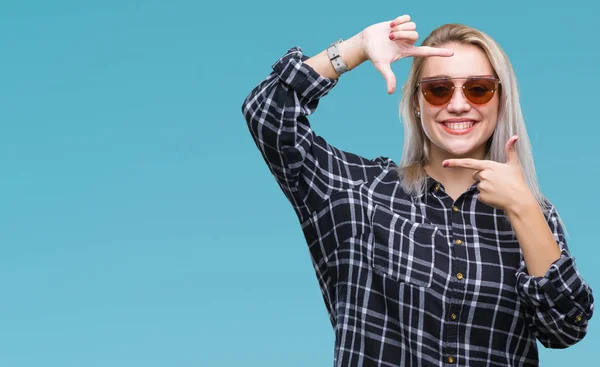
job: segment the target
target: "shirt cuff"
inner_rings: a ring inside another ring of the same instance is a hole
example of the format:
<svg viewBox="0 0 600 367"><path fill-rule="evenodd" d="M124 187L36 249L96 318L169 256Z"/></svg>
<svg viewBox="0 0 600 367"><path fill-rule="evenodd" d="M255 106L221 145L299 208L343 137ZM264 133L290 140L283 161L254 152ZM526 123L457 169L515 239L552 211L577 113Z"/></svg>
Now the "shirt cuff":
<svg viewBox="0 0 600 367"><path fill-rule="evenodd" d="M324 77L318 73L311 67L303 62L309 58L302 53L301 47L293 47L272 66L273 69L282 81L293 88L302 98L309 100L319 99L327 94L337 83L337 79L332 79Z"/></svg>
<svg viewBox="0 0 600 367"><path fill-rule="evenodd" d="M537 308L551 308L575 322L581 321L588 307L587 303L588 299L586 290L586 286L576 270L574 258L563 250L559 259L552 263L547 272L543 277L535 277L528 274L524 262L522 263L521 267L517 272L517 290L519 294L525 302Z"/></svg>

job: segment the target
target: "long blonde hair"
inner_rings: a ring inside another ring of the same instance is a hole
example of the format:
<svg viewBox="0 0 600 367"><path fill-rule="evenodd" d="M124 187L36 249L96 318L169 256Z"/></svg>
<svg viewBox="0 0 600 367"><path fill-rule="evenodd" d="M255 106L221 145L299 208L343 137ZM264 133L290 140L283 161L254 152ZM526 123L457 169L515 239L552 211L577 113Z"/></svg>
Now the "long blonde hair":
<svg viewBox="0 0 600 367"><path fill-rule="evenodd" d="M520 105L516 76L508 57L496 41L486 34L473 28L459 24L446 24L434 30L423 42L423 46L438 47L442 45L452 43L469 44L477 46L485 52L501 84L499 107L497 125L492 137L487 146L487 159L506 163L505 144L512 135L518 135L516 147L524 176L529 187L543 211L547 213L548 203L540 191L533 159L532 151ZM428 160L428 139L425 134L419 120L415 115L417 86L425 60L425 57L414 57L410 70L408 79L402 89L402 96L400 104L400 114L404 127L404 141L402 158L398 169L401 179L402 186L407 193L414 195L421 195L425 190L427 176L424 167Z"/></svg>

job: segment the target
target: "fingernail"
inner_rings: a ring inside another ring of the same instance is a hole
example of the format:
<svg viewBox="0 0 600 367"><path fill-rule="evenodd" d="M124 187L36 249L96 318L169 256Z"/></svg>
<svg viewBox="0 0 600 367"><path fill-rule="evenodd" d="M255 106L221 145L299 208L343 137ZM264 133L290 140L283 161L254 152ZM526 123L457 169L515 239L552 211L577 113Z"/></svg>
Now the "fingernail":
<svg viewBox="0 0 600 367"><path fill-rule="evenodd" d="M443 163L443 167L448 167L449 165L449 163L445 161Z"/></svg>
<svg viewBox="0 0 600 367"><path fill-rule="evenodd" d="M391 40L395 39L394 38L394 34L390 33L389 38Z"/></svg>
<svg viewBox="0 0 600 367"><path fill-rule="evenodd" d="M392 27L392 29L395 25L393 21L390 23L390 27Z"/></svg>

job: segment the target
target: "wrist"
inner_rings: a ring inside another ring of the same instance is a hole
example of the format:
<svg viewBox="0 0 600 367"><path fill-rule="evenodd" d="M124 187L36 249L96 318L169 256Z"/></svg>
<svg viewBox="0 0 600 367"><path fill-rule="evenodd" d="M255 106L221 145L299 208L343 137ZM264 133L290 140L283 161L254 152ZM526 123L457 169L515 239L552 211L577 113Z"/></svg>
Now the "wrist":
<svg viewBox="0 0 600 367"><path fill-rule="evenodd" d="M363 43L362 33L358 33L350 38L341 42L338 46L340 56L350 71L355 68L359 65L367 60L366 54Z"/></svg>
<svg viewBox="0 0 600 367"><path fill-rule="evenodd" d="M510 218L523 218L528 217L532 213L536 211L540 211L541 209L537 201L533 195L529 191L525 194L521 195L509 206L505 208L505 211Z"/></svg>
<svg viewBox="0 0 600 367"><path fill-rule="evenodd" d="M338 44L338 48L339 56L349 70L352 70L366 60L366 53L363 46L362 34L360 33ZM305 61L305 64L311 67L319 74L330 79L338 79L339 77L328 55L327 48L317 55L312 57Z"/></svg>

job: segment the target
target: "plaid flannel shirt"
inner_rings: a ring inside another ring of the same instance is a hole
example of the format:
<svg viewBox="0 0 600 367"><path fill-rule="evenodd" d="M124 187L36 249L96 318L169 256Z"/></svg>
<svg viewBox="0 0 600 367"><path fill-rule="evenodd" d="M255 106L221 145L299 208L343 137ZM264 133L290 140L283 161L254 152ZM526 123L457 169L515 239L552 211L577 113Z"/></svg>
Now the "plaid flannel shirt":
<svg viewBox="0 0 600 367"><path fill-rule="evenodd" d="M548 348L564 348L577 342L585 336L593 310L593 292L577 271L553 205L546 216L548 224L563 253L542 278L528 275L518 241L504 212L480 202L475 183L455 201L446 194L442 184L429 177L427 192L415 198L401 189L395 162L385 157L369 159L335 148L313 131L306 117L315 112L319 102L338 82L320 75L304 62L307 58L299 47L293 47L273 65L273 71L252 90L243 103L242 110L252 137L270 170L294 209L300 222L335 334L334 365L339 367L360 366L538 366L537 339Z"/></svg>

